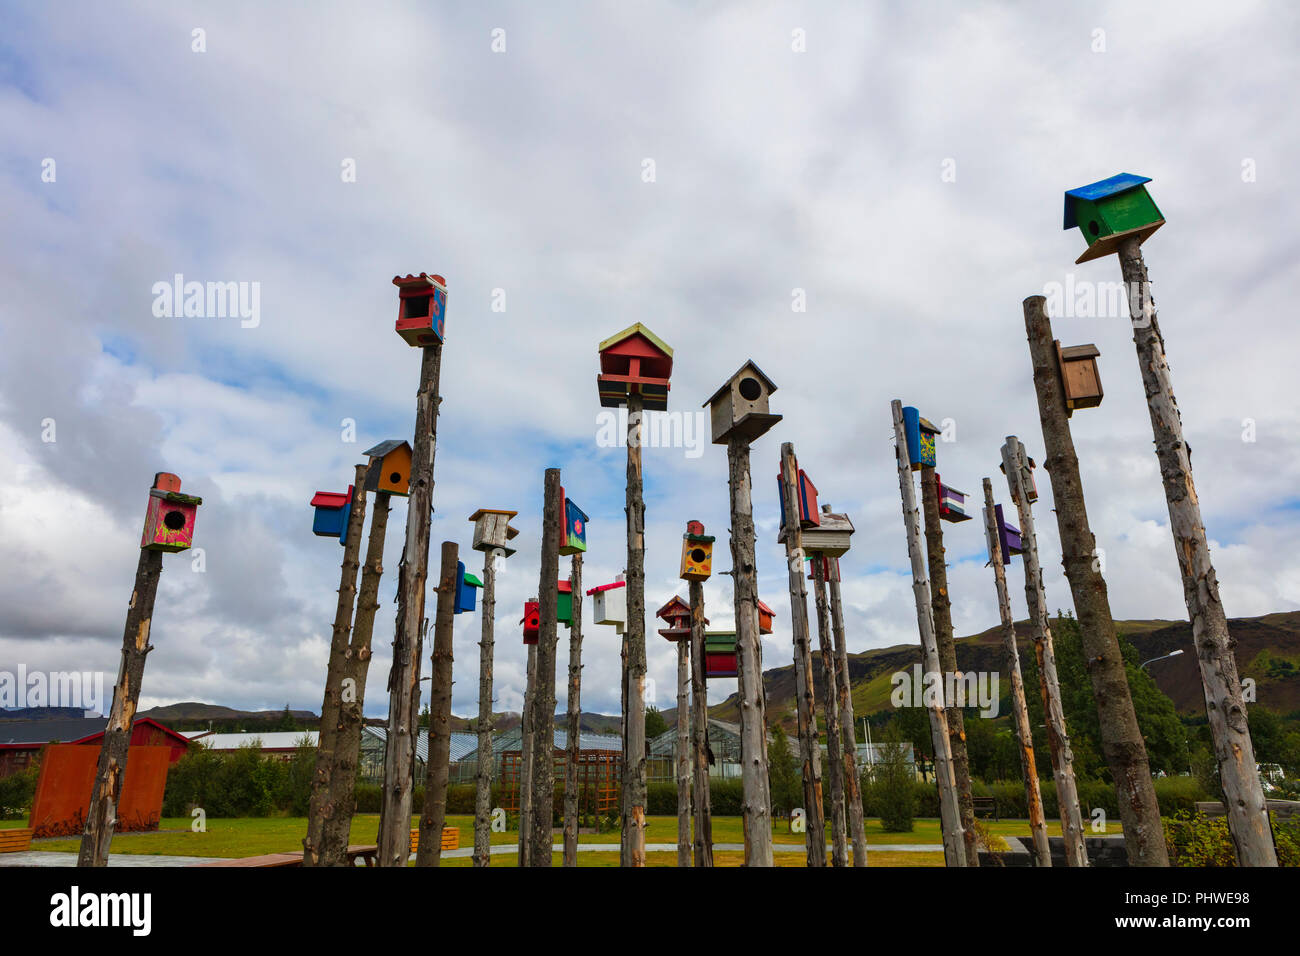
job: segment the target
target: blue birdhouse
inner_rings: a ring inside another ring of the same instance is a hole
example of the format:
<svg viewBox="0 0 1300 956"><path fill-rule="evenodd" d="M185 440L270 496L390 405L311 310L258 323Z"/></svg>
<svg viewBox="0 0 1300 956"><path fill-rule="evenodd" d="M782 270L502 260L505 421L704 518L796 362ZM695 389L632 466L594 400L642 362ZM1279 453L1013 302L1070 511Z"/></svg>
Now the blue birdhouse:
<svg viewBox="0 0 1300 956"><path fill-rule="evenodd" d="M571 499L565 498L564 503L565 524L558 553L562 555L571 555L587 551L586 532L588 517Z"/></svg>
<svg viewBox="0 0 1300 956"><path fill-rule="evenodd" d="M1122 173L1103 180L1067 191L1064 198L1064 229L1079 228L1089 244L1088 248L1075 262L1080 263L1116 252L1122 240L1136 237L1139 243L1143 242L1166 221L1145 187L1151 178Z"/></svg>
<svg viewBox="0 0 1300 956"><path fill-rule="evenodd" d="M456 600L454 612L458 614L464 612L473 612L476 608L476 589L483 586L482 581L476 576L467 572L464 563L458 561L457 570L457 585Z"/></svg>
<svg viewBox="0 0 1300 956"><path fill-rule="evenodd" d="M319 536L330 536L340 538L341 543L346 544L346 535L347 527L350 517L353 488L350 484L346 493L317 492L310 502L315 509L313 524L313 533Z"/></svg>
<svg viewBox="0 0 1300 956"><path fill-rule="evenodd" d="M936 467L936 437L940 430L925 418L921 417L916 407L906 406L903 410L903 419L909 464L913 471L918 471L922 466Z"/></svg>

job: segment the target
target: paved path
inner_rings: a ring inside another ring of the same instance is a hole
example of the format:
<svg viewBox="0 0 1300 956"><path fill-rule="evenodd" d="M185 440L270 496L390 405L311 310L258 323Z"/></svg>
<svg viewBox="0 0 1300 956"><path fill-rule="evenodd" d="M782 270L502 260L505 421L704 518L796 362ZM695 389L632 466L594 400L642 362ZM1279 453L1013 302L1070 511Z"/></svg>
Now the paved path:
<svg viewBox="0 0 1300 956"><path fill-rule="evenodd" d="M33 851L0 854L0 867L76 867L78 854L73 852ZM201 863L213 862L215 858L117 853L109 855L108 863L109 867L161 867L184 866Z"/></svg>

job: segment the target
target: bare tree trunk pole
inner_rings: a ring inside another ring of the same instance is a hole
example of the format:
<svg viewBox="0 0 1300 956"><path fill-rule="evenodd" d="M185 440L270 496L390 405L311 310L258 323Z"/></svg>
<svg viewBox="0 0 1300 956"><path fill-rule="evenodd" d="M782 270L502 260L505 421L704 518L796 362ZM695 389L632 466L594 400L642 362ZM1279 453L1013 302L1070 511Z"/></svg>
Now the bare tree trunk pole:
<svg viewBox="0 0 1300 956"><path fill-rule="evenodd" d="M707 693L704 652L705 644L703 582L691 580L688 585L691 608L691 730L693 755L694 823L694 865L698 867L713 867L711 808L706 738L707 724Z"/></svg>
<svg viewBox="0 0 1300 956"><path fill-rule="evenodd" d="M1278 866L1266 804L1256 765L1239 675L1204 527L1190 463L1190 449L1185 440L1144 260L1136 238L1121 241L1118 253L1134 328L1134 341L1145 390L1175 546L1206 700L1206 708L1223 787L1229 827L1240 866Z"/></svg>
<svg viewBox="0 0 1300 956"><path fill-rule="evenodd" d="M430 704L425 793L421 817L416 866L436 866L440 864L442 831L445 823L449 771L451 706L453 682L453 647L454 617L458 585L459 546L454 542L443 542L441 550L441 566L437 598L431 668Z"/></svg>
<svg viewBox="0 0 1300 956"><path fill-rule="evenodd" d="M991 480L983 478L985 531L998 600L1003 644L1012 688L1011 698L1013 726L1017 741L1027 804L1029 822L1037 867L1051 867L1051 855L1034 751L1032 733L1020 663L1014 623L997 529Z"/></svg>
<svg viewBox="0 0 1300 956"><path fill-rule="evenodd" d="M689 692L690 681L689 670L689 638L676 640L677 659L677 741L675 762L678 802L678 834L677 867L691 867L691 800L692 754L690 745Z"/></svg>
<svg viewBox="0 0 1300 956"><path fill-rule="evenodd" d="M931 594L931 610L940 663L946 680L948 674L959 676L947 580L942 526L939 514L938 478L933 467L923 464L920 473L922 508ZM972 791L962 707L954 700L949 700L945 711L965 844L967 867L978 867L978 843L975 829Z"/></svg>
<svg viewBox="0 0 1300 956"><path fill-rule="evenodd" d="M116 823L116 814L125 776L132 726L138 706L144 667L147 655L152 648L149 642L152 615L162 566L162 551L141 549L135 581L126 619L121 662L99 759L77 863L78 867L106 867Z"/></svg>
<svg viewBox="0 0 1300 956"><path fill-rule="evenodd" d="M1077 457L1066 412L1064 395L1051 328L1043 296L1030 296L1023 305L1045 447L1045 467L1049 474L1065 569L1080 627L1082 650L1098 710L1102 748L1115 785L1129 865L1166 867L1169 861L1145 743L1138 725L1093 534L1090 529Z"/></svg>
<svg viewBox="0 0 1300 956"><path fill-rule="evenodd" d="M415 754L414 744L418 721L420 657L425 619L425 605L436 446L437 418L441 399L438 394L441 345L423 347L418 393L407 522L398 586L398 609L392 668L389 677L390 706L385 753L385 776L377 861L380 866L406 866L409 858L409 838Z"/></svg>
<svg viewBox="0 0 1300 956"><path fill-rule="evenodd" d="M521 738L519 792L520 805L519 816L518 867L527 867L531 858L531 829L533 793L532 788L532 771L534 760L534 720L533 701L536 691L535 686L537 645L532 643L528 648L526 665L527 671L523 710L521 716Z"/></svg>
<svg viewBox="0 0 1300 956"><path fill-rule="evenodd" d="M829 580L830 605L836 664L836 694L840 717L840 726L843 743L843 759L845 768L846 798L849 826L852 843L854 867L867 867L867 853L861 791L861 781L856 758L855 720L851 692L842 604L838 561L830 561L831 572ZM822 509L830 511L829 504Z"/></svg>
<svg viewBox="0 0 1300 956"><path fill-rule="evenodd" d="M929 709L935 773L939 791L941 824L946 867L966 867L965 841L956 790L942 690L942 673L931 613L931 598L914 487L907 452L901 401L893 399L891 407L895 436L895 447L903 514L913 575L913 587L925 670L932 680L938 679L940 694Z"/></svg>
<svg viewBox="0 0 1300 956"><path fill-rule="evenodd" d="M644 574L644 504L642 488L642 397L638 394L628 394L626 510L627 514L627 681L628 693L627 734L624 779L628 866L645 867L645 806L647 793L645 719L645 687L646 665Z"/></svg>
<svg viewBox="0 0 1300 956"><path fill-rule="evenodd" d="M1021 525L1022 553L1025 575L1025 590L1030 622L1033 629L1043 708L1053 767L1067 866L1087 867L1088 861L1071 747L1065 722L1045 594L1037 549L1032 510L1024 480L1028 472L1028 461L1023 446L1015 436L1008 436L1002 455L1011 498L1016 506Z"/></svg>
<svg viewBox="0 0 1300 956"><path fill-rule="evenodd" d="M496 560L499 553L504 559L504 552L486 550L484 554L480 652L478 735L476 778L475 828L473 867L490 867L491 784L494 766L492 749L493 711L493 678Z"/></svg>
<svg viewBox="0 0 1300 956"><path fill-rule="evenodd" d="M573 606L573 618L569 636L570 654L568 676L566 744L567 752L564 803L564 845L563 866L576 868L579 824L579 788L578 761L581 748L581 725L582 567L583 557L580 551L572 556L570 578Z"/></svg>
<svg viewBox="0 0 1300 956"><path fill-rule="evenodd" d="M815 707L813 674L803 564L804 557L796 490L797 470L792 442L781 445L781 483L785 514L785 525L782 532L786 552L791 602L798 727L805 804L807 867L826 867L825 827L820 752Z"/></svg>
<svg viewBox="0 0 1300 956"><path fill-rule="evenodd" d="M742 816L745 867L773 867L771 809L766 719L759 627L755 548L756 535L752 512L752 486L749 442L735 434L727 442L728 456L733 594L737 647L742 789L743 793ZM708 769L704 735L707 729L707 713L704 652L702 583L691 583L693 630L695 618L695 588L700 587L699 633L695 653L700 676L695 691L701 701L695 712L702 725L697 732L697 790L708 788ZM706 805L708 862L700 865L713 866L711 807Z"/></svg>
<svg viewBox="0 0 1300 956"><path fill-rule="evenodd" d="M552 865L554 798L554 730L556 701L555 680L558 636L557 631L558 592L559 530L563 523L560 469L552 468L545 471L542 545L539 592L540 626L534 681L533 708L534 759L532 771L532 843L529 866L548 867Z"/></svg>
<svg viewBox="0 0 1300 956"><path fill-rule="evenodd" d="M812 562L814 578L814 596L818 625L820 652L823 675L823 710L826 720L827 756L830 797L832 844L832 864L836 867L848 866L848 837L847 832L845 787L839 705L836 689L836 666L829 618L830 614L827 594L825 560L821 554L812 552Z"/></svg>
<svg viewBox="0 0 1300 956"><path fill-rule="evenodd" d="M620 867L631 867L631 844L629 834L629 824L630 820L627 807L628 789L626 785L626 774L628 746L630 704L628 658L628 638L625 630L620 641L621 685L621 726L622 764L620 770L619 805L620 809Z"/></svg>

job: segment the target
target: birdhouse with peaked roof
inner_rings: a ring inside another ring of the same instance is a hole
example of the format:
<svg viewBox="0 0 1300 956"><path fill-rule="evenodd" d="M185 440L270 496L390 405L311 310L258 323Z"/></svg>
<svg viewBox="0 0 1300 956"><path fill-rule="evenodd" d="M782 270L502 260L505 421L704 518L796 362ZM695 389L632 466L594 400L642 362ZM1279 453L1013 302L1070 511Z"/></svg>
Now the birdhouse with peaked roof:
<svg viewBox="0 0 1300 956"><path fill-rule="evenodd" d="M683 546L680 573L682 579L690 581L705 581L711 576L711 565L713 545L715 538L704 534L704 526L701 522L693 520L688 522L686 532L683 536Z"/></svg>
<svg viewBox="0 0 1300 956"><path fill-rule="evenodd" d="M525 602L524 615L520 622L523 626L523 643L526 645L538 643L540 631L540 602L535 598Z"/></svg>
<svg viewBox="0 0 1300 956"><path fill-rule="evenodd" d="M965 494L947 486L940 481L940 476L936 472L935 479L938 488L938 503L940 519L952 522L958 522L969 520L971 516L965 511Z"/></svg>
<svg viewBox="0 0 1300 956"><path fill-rule="evenodd" d="M516 553L516 549L508 547L507 542L517 536L519 530L509 525L509 520L517 515L516 511L489 509L480 509L468 518L475 525L473 534L472 549L480 551L489 552L501 549L507 558Z"/></svg>
<svg viewBox="0 0 1300 956"><path fill-rule="evenodd" d="M909 464L913 471L918 471L924 466L932 467L936 466L936 437L941 431L928 420L920 416L918 409L907 405L903 410L904 431L906 440Z"/></svg>
<svg viewBox="0 0 1300 956"><path fill-rule="evenodd" d="M705 679L733 678L738 675L737 658L737 640L735 631L705 632Z"/></svg>
<svg viewBox="0 0 1300 956"><path fill-rule="evenodd" d="M798 468L796 462L796 472L795 495L800 527L806 530L817 526L821 523L822 515L818 508L817 490L804 470ZM778 500L780 508L780 531L778 541L784 541L784 529L786 521L783 477L779 471L778 476Z"/></svg>
<svg viewBox="0 0 1300 956"><path fill-rule="evenodd" d="M644 410L666 410L673 360L673 349L642 324L637 323L598 344L601 373L597 376L600 404L604 407L615 407L627 405L629 395L640 395Z"/></svg>
<svg viewBox="0 0 1300 956"><path fill-rule="evenodd" d="M560 539L559 554L564 556L587 552L586 534L588 517L573 501L562 495L563 503L562 513L565 523Z"/></svg>
<svg viewBox="0 0 1300 956"><path fill-rule="evenodd" d="M410 346L419 347L443 344L447 287L444 277L423 273L417 275L395 276L392 281L399 289L399 312L396 324L396 331Z"/></svg>
<svg viewBox="0 0 1300 956"><path fill-rule="evenodd" d="M412 447L407 441L398 439L384 441L363 453L369 458L369 466L366 474L365 491L385 492L391 495L409 496L409 490L412 461Z"/></svg>
<svg viewBox="0 0 1300 956"><path fill-rule="evenodd" d="M467 571L464 563L458 561L457 570L457 589L454 613L473 612L476 607L476 589L483 588L483 582L475 575Z"/></svg>
<svg viewBox="0 0 1300 956"><path fill-rule="evenodd" d="M995 522L1003 564L1010 564L1010 557L1023 554L1022 538L1020 530L1006 521L1001 504L995 506Z"/></svg>
<svg viewBox="0 0 1300 956"><path fill-rule="evenodd" d="M662 618L669 626L658 631L660 635L673 642L690 639L691 629L691 609L688 603L679 596L675 595L670 601L656 612L656 617Z"/></svg>
<svg viewBox="0 0 1300 956"><path fill-rule="evenodd" d="M175 474L162 472L156 474L149 495L141 544L143 550L175 553L190 549L192 543L197 507L203 503L201 498L180 493L181 479Z"/></svg>
<svg viewBox="0 0 1300 956"><path fill-rule="evenodd" d="M313 533L319 536L327 536L338 537L342 541L345 537L350 514L354 488L350 485L345 493L316 492L310 503L315 510L313 525Z"/></svg>
<svg viewBox="0 0 1300 956"><path fill-rule="evenodd" d="M1141 244L1166 221L1145 187L1151 178L1122 173L1091 184L1066 191L1064 199L1064 229L1079 228L1089 247L1075 262L1080 263L1117 252L1120 242L1128 238L1136 238Z"/></svg>
<svg viewBox="0 0 1300 956"><path fill-rule="evenodd" d="M733 437L739 437L752 442L781 420L781 415L769 413L769 397L778 388L758 367L753 361L749 360L705 402L703 407L710 407L712 443L725 444Z"/></svg>
<svg viewBox="0 0 1300 956"><path fill-rule="evenodd" d="M848 552L850 545L850 538L855 529L849 517L845 514L824 511L819 514L820 522L818 526L803 530L801 536L803 547L806 552L818 553L830 558L837 558Z"/></svg>
<svg viewBox="0 0 1300 956"><path fill-rule="evenodd" d="M1095 407L1101 404L1103 394L1097 363L1099 351L1095 345L1089 344L1063 348L1057 339L1054 343L1065 397L1066 415L1071 418L1074 409Z"/></svg>
<svg viewBox="0 0 1300 956"><path fill-rule="evenodd" d="M620 634L627 621L626 582L621 573L614 582L589 589L586 593L593 598L593 613L596 624L615 625Z"/></svg>
<svg viewBox="0 0 1300 956"><path fill-rule="evenodd" d="M759 623L759 635L773 634L774 614L773 610L762 601L758 599L757 603Z"/></svg>

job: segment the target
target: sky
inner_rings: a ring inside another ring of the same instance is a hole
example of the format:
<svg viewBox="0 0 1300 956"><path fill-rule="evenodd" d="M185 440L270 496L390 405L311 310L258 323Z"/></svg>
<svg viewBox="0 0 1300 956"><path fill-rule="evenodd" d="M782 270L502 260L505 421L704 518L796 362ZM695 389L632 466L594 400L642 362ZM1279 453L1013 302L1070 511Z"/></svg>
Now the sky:
<svg viewBox="0 0 1300 956"><path fill-rule="evenodd" d="M396 275L429 271L449 282L430 561L448 539L477 567L468 516L480 507L517 509L518 551L497 578L496 710L521 708L525 655L518 618L538 587L543 471L559 466L567 493L590 515L584 584L610 583L625 565L624 450L600 441L596 344L640 321L676 350L669 409L699 434L701 404L749 358L778 385L771 406L784 420L752 447L759 595L776 610L776 632L764 638L765 667L791 661L791 616L774 478L787 440L827 502L857 526L842 567L849 651L919 642L888 408L894 397L952 428L937 463L945 482L978 498L984 476L1007 503L999 449L1008 434L1043 454L1020 303L1026 296L1120 280L1114 256L1075 266L1084 238L1062 230L1062 192L1122 171L1143 174L1167 222L1144 246L1225 609L1234 618L1300 607L1300 409L1294 397L1299 200L1290 180L1300 142L1294 100L1300 9L1287 4L653 3L315 4L7 4L0 58L0 670L101 672L112 687L152 475L170 470L200 497L193 552L165 556L141 705L197 700L246 709L320 707L342 550L336 540L311 535L313 492L343 490L371 444L412 435L420 354L395 335ZM1116 619L1185 619L1186 612L1128 317L1058 295L1051 317L1062 344L1097 344L1105 400L1070 421ZM719 629L732 620L725 447L701 441L645 450L647 608L687 591L678 575L681 535L692 518L718 538L705 612ZM956 633L978 633L999 621L980 520L944 526ZM405 500L393 499L366 713L384 715ZM620 645L612 627L593 624L585 601L583 709L618 713ZM243 283L258 306L242 315L167 315L154 288L183 281ZM1047 474L1038 471L1037 529L1049 608L1070 609ZM456 618L453 712L477 713L479 614ZM675 650L648 621L649 705L675 704ZM557 698L565 706L566 633L561 628ZM1019 565L1010 569L1015 615L1025 617ZM736 689L714 681L711 703Z"/></svg>

